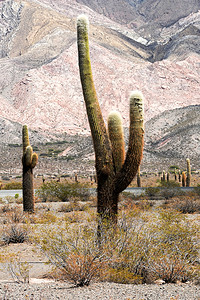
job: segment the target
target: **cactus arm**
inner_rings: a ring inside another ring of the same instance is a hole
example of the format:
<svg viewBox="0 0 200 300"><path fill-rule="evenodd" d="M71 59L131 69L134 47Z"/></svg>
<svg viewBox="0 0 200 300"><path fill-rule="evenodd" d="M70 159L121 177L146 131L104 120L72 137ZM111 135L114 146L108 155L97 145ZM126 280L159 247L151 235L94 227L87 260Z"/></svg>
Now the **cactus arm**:
<svg viewBox="0 0 200 300"><path fill-rule="evenodd" d="M33 169L36 165L38 161L38 155L35 153L33 153L32 156L31 168Z"/></svg>
<svg viewBox="0 0 200 300"><path fill-rule="evenodd" d="M30 167L32 162L32 157L33 151L31 146L30 145L26 147L26 151L24 155L25 157L25 163L27 167Z"/></svg>
<svg viewBox="0 0 200 300"><path fill-rule="evenodd" d="M25 154L26 150L26 149L30 144L29 140L28 129L27 125L24 125L22 129L22 133L23 141L22 139L23 145L23 154Z"/></svg>
<svg viewBox="0 0 200 300"><path fill-rule="evenodd" d="M143 101L143 97L142 93L138 91L131 92L130 101L130 120L129 137L129 141L128 148L125 161L121 170L116 177L116 181L115 186L118 193L122 192L131 182L137 173L138 168L141 162L144 142L144 116Z"/></svg>
<svg viewBox="0 0 200 300"><path fill-rule="evenodd" d="M106 168L108 164L112 162L112 156L111 147L106 128L98 101L93 79L89 52L88 29L88 20L86 16L79 16L77 22L78 51L80 75L83 93L86 106L87 113L92 135L95 153L96 159L96 165L97 171L103 171L107 172Z"/></svg>
<svg viewBox="0 0 200 300"><path fill-rule="evenodd" d="M120 113L116 111L113 111L109 114L108 119L108 128L109 136L111 143L112 147L113 159L116 173L119 172L124 162L125 158L125 147L123 130L122 123L122 119Z"/></svg>

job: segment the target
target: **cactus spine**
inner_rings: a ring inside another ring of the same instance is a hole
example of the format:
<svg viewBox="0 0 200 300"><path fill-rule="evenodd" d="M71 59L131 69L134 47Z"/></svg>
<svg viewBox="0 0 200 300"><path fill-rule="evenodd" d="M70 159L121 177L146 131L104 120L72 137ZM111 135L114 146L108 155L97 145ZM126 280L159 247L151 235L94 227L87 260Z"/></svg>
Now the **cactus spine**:
<svg viewBox="0 0 200 300"><path fill-rule="evenodd" d="M191 179L191 172L190 159L188 158L186 159L187 165L187 170L186 185L188 187L190 187Z"/></svg>
<svg viewBox="0 0 200 300"><path fill-rule="evenodd" d="M30 145L28 133L28 129L26 125L24 125L22 131L23 151L22 161L23 167L23 210L29 212L34 212L34 200L33 179L33 169L36 165L38 160L38 157L36 153L33 153L33 149Z"/></svg>
<svg viewBox="0 0 200 300"><path fill-rule="evenodd" d="M78 53L79 57L79 68L82 87L89 122L94 146L97 180L97 196L98 198L97 211L101 217L109 217L112 221L117 222L118 202L119 193L123 191L130 183L136 174L142 158L144 133L143 120L143 95L139 92L133 92L130 97L130 119L129 140L128 149L124 160L124 141L119 117L117 113L111 114L108 121L109 135L107 131L103 118L95 90L93 79L89 52L88 29L88 19L84 16L79 16L77 23Z"/></svg>

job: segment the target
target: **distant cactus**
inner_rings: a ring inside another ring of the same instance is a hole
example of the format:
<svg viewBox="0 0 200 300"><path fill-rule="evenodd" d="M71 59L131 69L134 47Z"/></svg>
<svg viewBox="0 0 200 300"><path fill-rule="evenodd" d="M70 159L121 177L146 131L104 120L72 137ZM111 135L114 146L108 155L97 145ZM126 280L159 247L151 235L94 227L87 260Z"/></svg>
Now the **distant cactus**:
<svg viewBox="0 0 200 300"><path fill-rule="evenodd" d="M86 16L79 16L77 23L78 46L79 64L80 75L83 93L92 136L95 153L97 180L97 191L98 199L97 210L101 218L107 217L111 220L117 222L118 205L119 193L123 191L130 183L137 173L137 171L141 161L143 149L144 128L143 121L143 97L141 93L137 91L132 93L130 97L130 122L129 143L125 161L124 158L124 145L123 134L120 118L118 113L112 113L109 117L108 121L109 135L108 133L103 118L97 97L92 75L91 65L89 52L88 31L89 22Z"/></svg>
<svg viewBox="0 0 200 300"><path fill-rule="evenodd" d="M165 171L163 170L162 174L161 181L165 182L166 178Z"/></svg>
<svg viewBox="0 0 200 300"><path fill-rule="evenodd" d="M174 180L177 181L177 176L176 167L174 170Z"/></svg>
<svg viewBox="0 0 200 300"><path fill-rule="evenodd" d="M33 150L29 142L28 129L26 125L24 125L22 131L23 151L22 161L23 167L23 210L26 211L30 212L34 212L34 199L33 180L33 169L36 165L38 161L38 157L36 153L33 153Z"/></svg>
<svg viewBox="0 0 200 300"><path fill-rule="evenodd" d="M181 182L181 171L179 169L178 173L179 177L179 182Z"/></svg>
<svg viewBox="0 0 200 300"><path fill-rule="evenodd" d="M169 182L170 176L169 171L167 174L167 182Z"/></svg>
<svg viewBox="0 0 200 300"><path fill-rule="evenodd" d="M186 159L187 165L187 170L186 185L188 187L190 187L191 181L191 172L190 159L188 158Z"/></svg>
<svg viewBox="0 0 200 300"><path fill-rule="evenodd" d="M185 187L186 185L186 176L185 172L182 172L182 187Z"/></svg>
<svg viewBox="0 0 200 300"><path fill-rule="evenodd" d="M75 174L75 182L78 182L78 176L79 175Z"/></svg>

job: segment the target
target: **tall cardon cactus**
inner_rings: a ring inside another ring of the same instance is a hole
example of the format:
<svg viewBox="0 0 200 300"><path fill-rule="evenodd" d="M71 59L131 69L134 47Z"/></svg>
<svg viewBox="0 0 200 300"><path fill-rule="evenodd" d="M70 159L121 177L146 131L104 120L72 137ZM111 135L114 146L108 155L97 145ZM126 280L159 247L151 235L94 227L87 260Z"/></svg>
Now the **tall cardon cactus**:
<svg viewBox="0 0 200 300"><path fill-rule="evenodd" d="M26 125L24 125L22 131L23 151L22 161L23 169L23 210L29 212L34 212L34 199L33 180L33 169L36 165L38 161L38 157L36 153L34 153L29 141L28 129Z"/></svg>
<svg viewBox="0 0 200 300"><path fill-rule="evenodd" d="M86 16L79 16L77 22L78 47L79 63L80 76L85 103L92 136L95 154L97 179L97 198L98 196L97 211L102 219L102 217L108 218L112 221L117 222L118 204L119 195L131 182L137 173L138 168L141 162L143 149L144 130L143 109L143 97L141 92L136 91L131 93L130 98L130 117L129 140L128 149L125 156L125 152L123 132L121 118L120 114L117 112L110 113L108 120L108 131L105 125L95 90L93 79L89 52L88 31L89 23Z"/></svg>

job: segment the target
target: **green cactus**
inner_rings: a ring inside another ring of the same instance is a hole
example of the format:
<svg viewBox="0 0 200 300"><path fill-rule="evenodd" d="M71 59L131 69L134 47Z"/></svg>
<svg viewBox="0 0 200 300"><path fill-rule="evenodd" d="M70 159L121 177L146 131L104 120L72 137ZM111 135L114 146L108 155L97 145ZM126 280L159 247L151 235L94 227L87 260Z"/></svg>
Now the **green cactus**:
<svg viewBox="0 0 200 300"><path fill-rule="evenodd" d="M123 130L122 123L122 119L120 113L116 111L113 111L109 114L108 119L108 128L109 138L111 142L113 157L114 163L116 170L116 172L120 171L125 159L125 147Z"/></svg>
<svg viewBox="0 0 200 300"><path fill-rule="evenodd" d="M34 200L33 179L33 169L36 165L38 161L38 157L36 153L33 153L32 147L30 146L28 133L28 129L26 125L24 125L22 131L23 151L22 161L23 167L23 210L29 212L34 212Z"/></svg>
<svg viewBox="0 0 200 300"><path fill-rule="evenodd" d="M120 118L118 113L113 113L109 116L108 123L108 131L107 131L103 118L95 90L93 79L89 52L88 29L89 24L86 16L79 16L77 23L78 46L79 64L80 75L83 93L89 122L94 146L96 164L97 184L97 196L98 198L97 211L101 218L108 217L111 221L117 222L118 204L119 195L130 183L136 174L142 158L144 133L143 116L143 97L141 93L137 91L132 93L130 97L130 119L129 140L128 149L126 154L126 158L124 158L124 141Z"/></svg>
<svg viewBox="0 0 200 300"><path fill-rule="evenodd" d="M191 179L191 172L190 159L188 158L186 159L187 165L187 170L186 185L188 187L190 187Z"/></svg>

